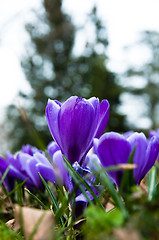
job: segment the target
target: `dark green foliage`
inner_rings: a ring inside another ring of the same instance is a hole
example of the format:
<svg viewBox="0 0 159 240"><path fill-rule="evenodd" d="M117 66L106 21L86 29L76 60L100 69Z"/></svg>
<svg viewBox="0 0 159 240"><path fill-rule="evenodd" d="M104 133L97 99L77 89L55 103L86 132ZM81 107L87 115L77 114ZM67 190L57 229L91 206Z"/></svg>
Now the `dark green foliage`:
<svg viewBox="0 0 159 240"><path fill-rule="evenodd" d="M43 0L43 12L37 15L37 21L26 25L26 29L30 35L31 45L27 46L25 50L26 53L22 60L22 65L27 79L32 89L31 93L26 96L25 91L20 93L22 107L18 111L14 105L9 106L7 110L7 118L9 122L8 133L8 137L12 143L11 150L16 150L20 148L22 144L30 143L39 147L44 148L43 141L46 145L52 139L47 126L45 116L45 110L48 98L60 100L62 102L72 95L76 95L87 98L94 96L99 97L100 100L104 99L108 99L111 107L109 124L107 129L117 131L122 131L126 130L124 124L124 116L118 113L118 107L120 103L119 98L122 91L121 87L117 84L117 79L114 73L107 68L108 59L106 55L106 51L108 44L106 30L97 15L97 9L94 7L88 19L94 29L95 39L90 43L86 43L85 51L79 56L74 56L72 52L75 36L77 29L73 24L69 16L62 11L62 1L58 0Z"/></svg>

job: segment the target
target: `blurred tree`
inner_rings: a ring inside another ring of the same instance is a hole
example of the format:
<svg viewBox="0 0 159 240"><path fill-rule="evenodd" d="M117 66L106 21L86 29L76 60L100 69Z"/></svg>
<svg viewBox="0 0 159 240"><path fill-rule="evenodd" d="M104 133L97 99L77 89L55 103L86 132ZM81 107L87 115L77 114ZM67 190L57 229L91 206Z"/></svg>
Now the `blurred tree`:
<svg viewBox="0 0 159 240"><path fill-rule="evenodd" d="M111 114L109 124L109 129L123 131L124 129L124 116L118 113L119 97L122 90L118 84L115 74L108 70L107 65L108 59L105 52L108 44L106 31L97 15L96 7L94 7L91 13L88 17L88 20L94 29L94 41L86 43L85 52L79 56L73 55L73 51L76 28L72 23L70 17L62 11L62 1L58 0L43 0L43 6L44 6L42 15L38 16L36 23L28 24L25 26L31 38L31 45L25 49L27 53L21 63L32 90L28 96L23 92L20 93L23 105L18 111L14 105L8 106L7 117L11 120L8 132L9 139L12 141L12 150L18 149L22 144L29 143L42 147L41 138L47 144L51 139L45 118L45 109L48 98L55 99L63 101L72 95L76 95L87 98L93 96L97 96L101 100L105 98L108 99L111 105ZM40 138L37 136L38 131ZM25 125L29 128L24 127Z"/></svg>
<svg viewBox="0 0 159 240"><path fill-rule="evenodd" d="M132 77L139 77L143 79L143 87L139 88L130 87L125 90L128 91L135 96L142 96L145 102L145 108L144 115L150 119L152 124L151 128L158 128L159 126L159 33L155 31L145 31L141 33L141 39L140 44L143 44L148 48L150 55L149 59L143 66L139 67L132 67L127 70L125 74L125 75L129 77L130 82Z"/></svg>

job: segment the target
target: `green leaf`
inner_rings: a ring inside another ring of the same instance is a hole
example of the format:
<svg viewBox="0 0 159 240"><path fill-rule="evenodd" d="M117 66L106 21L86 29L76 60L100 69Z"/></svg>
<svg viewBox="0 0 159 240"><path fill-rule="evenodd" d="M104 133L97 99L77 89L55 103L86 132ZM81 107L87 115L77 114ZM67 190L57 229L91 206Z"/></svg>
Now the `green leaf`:
<svg viewBox="0 0 159 240"><path fill-rule="evenodd" d="M78 185L75 185L75 186L72 192L70 192L72 193L68 195L68 198L63 198L63 200L60 207L58 208L55 214L55 219L57 223L59 219L61 219L59 218L63 216L66 209L67 207L68 209L68 206L73 198L76 191L78 187Z"/></svg>
<svg viewBox="0 0 159 240"><path fill-rule="evenodd" d="M48 185L44 179L41 175L39 171L39 175L48 193L50 197L52 202L55 209L55 213L58 209L59 207L58 204L58 203L56 199L56 198ZM64 218L60 217L61 224L64 225L63 219Z"/></svg>
<svg viewBox="0 0 159 240"><path fill-rule="evenodd" d="M30 195L42 206L45 210L49 210L49 208L38 198L32 193L27 189L25 187L25 190L28 194L29 192L29 196Z"/></svg>
<svg viewBox="0 0 159 240"><path fill-rule="evenodd" d="M17 185L13 190L8 193L4 199L0 201L1 206L13 193L14 193L26 183L28 179L25 179L24 181L18 184Z"/></svg>
<svg viewBox="0 0 159 240"><path fill-rule="evenodd" d="M148 177L149 175L148 180L148 200L151 201L154 197L156 193L156 178L157 180L156 173L156 168L154 165L149 172Z"/></svg>
<svg viewBox="0 0 159 240"><path fill-rule="evenodd" d="M121 182L119 187L119 191L123 196L124 198L124 195L130 193L131 191L132 186L136 185L135 184L133 174L133 169L125 169L123 174ZM135 152L136 148L134 148L130 155L128 162L128 164L133 164L133 159Z"/></svg>
<svg viewBox="0 0 159 240"><path fill-rule="evenodd" d="M0 183L0 187L2 185L4 180L8 173L10 166L8 166L3 175L1 178Z"/></svg>
<svg viewBox="0 0 159 240"><path fill-rule="evenodd" d="M47 191L50 197L54 207L55 207L55 210L59 209L58 208L58 203L56 199L56 198L53 193L44 179L41 175L39 171L39 175L45 187L45 188Z"/></svg>

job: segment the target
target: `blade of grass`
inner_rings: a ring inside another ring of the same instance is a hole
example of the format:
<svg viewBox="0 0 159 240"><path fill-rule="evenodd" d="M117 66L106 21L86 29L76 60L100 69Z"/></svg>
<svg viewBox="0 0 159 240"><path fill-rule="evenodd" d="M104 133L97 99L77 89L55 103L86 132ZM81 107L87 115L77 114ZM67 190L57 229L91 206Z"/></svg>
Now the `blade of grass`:
<svg viewBox="0 0 159 240"><path fill-rule="evenodd" d="M1 180L0 181L0 187L2 185L4 180L8 173L10 167L8 166L3 175L2 176Z"/></svg>
<svg viewBox="0 0 159 240"><path fill-rule="evenodd" d="M58 210L59 206L58 207L58 203L56 199L56 198L48 185L40 173L39 174L39 175L48 193L55 208L55 212ZM61 224L64 225L64 222L62 217L60 217Z"/></svg>
<svg viewBox="0 0 159 240"><path fill-rule="evenodd" d="M76 184L73 190L69 195L68 193L68 197L63 199L63 200L60 207L58 209L55 214L55 219L57 223L59 219L59 218L63 216L65 210L68 206L73 198L74 195L76 191L79 186L80 182L79 181L77 186Z"/></svg>
<svg viewBox="0 0 159 240"><path fill-rule="evenodd" d="M28 194L29 192L29 196L30 195L42 206L45 210L49 210L49 208L38 198L26 188L24 189Z"/></svg>
<svg viewBox="0 0 159 240"><path fill-rule="evenodd" d="M17 202L21 207L23 204L23 199L24 195L23 192L24 194L23 186L22 186L18 188L17 191Z"/></svg>
<svg viewBox="0 0 159 240"><path fill-rule="evenodd" d="M72 199L73 199L72 202L72 209L70 217L68 222L68 226L70 226L70 231L69 235L67 239L69 240L73 239L73 226L74 222L75 210L75 192L74 195Z"/></svg>
<svg viewBox="0 0 159 240"><path fill-rule="evenodd" d="M154 165L149 172L148 183L148 200L151 201L155 195L156 191L156 168Z"/></svg>
<svg viewBox="0 0 159 240"><path fill-rule="evenodd" d="M131 189L131 187L135 184L134 181L133 173L133 169L126 169L123 174L119 189L120 194L124 195L130 193ZM136 148L134 148L130 155L129 159L128 160L128 164L133 164L133 159L135 152Z"/></svg>
<svg viewBox="0 0 159 240"><path fill-rule="evenodd" d="M58 208L58 204L56 198L48 185L40 173L39 174L39 175L44 185L46 190L47 190L48 193L55 208L55 212Z"/></svg>
<svg viewBox="0 0 159 240"><path fill-rule="evenodd" d="M17 189L21 188L26 182L28 179L25 179L23 182L18 184L13 190L8 193L6 197L2 200L1 200L0 204L3 204L13 193L17 191Z"/></svg>

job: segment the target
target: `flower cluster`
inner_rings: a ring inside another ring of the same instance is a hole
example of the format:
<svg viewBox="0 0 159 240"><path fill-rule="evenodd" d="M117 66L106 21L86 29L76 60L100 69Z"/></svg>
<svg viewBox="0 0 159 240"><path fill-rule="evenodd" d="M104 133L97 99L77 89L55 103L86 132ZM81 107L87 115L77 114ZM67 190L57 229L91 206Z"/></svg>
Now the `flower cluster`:
<svg viewBox="0 0 159 240"><path fill-rule="evenodd" d="M46 109L46 117L50 131L54 140L47 147L47 154L41 151L28 145L22 147L22 149L15 157L11 153L7 153L6 159L0 157L0 172L2 176L8 167L8 173L5 179L5 183L9 191L14 187L14 183L16 179L23 180L28 179L26 182L26 186L30 189L34 188L43 189L43 185L39 173L40 173L45 180L54 183L63 185L71 192L76 185L65 167L63 155L69 160L75 170L83 177L87 175L93 176L88 183L98 197L99 193L93 186L94 180L93 172L96 168L96 164L100 167L106 168L111 166L115 166L119 164L127 164L131 154L134 150L133 162L136 167L133 171L134 184L139 184L142 179L154 164L159 152L159 138L158 133L154 132L148 140L143 133L129 132L122 135L118 133L114 132L103 133L109 120L109 103L106 99L100 103L98 98L93 97L87 100L76 96L72 96L66 101L63 104L56 100L49 100ZM107 173L111 180L120 188L120 184L123 176L123 170L116 170ZM79 205L87 206L87 201L81 192L82 191L76 190L76 200ZM92 196L88 193L90 200L93 200Z"/></svg>
<svg viewBox="0 0 159 240"><path fill-rule="evenodd" d="M10 192L14 187L15 180L21 180L23 181L27 179L26 184L26 185L30 190L34 188L43 189L43 184L40 178L39 173L43 176L46 181L50 181L53 182L56 180L56 176L55 171L53 167L42 151L36 148L29 145L25 145L27 146L23 146L21 151L15 156L13 156L9 151L7 154L5 159L1 157L0 158L0 172L2 176L7 169L8 168L9 169L8 173L5 179L5 183L7 188Z"/></svg>

